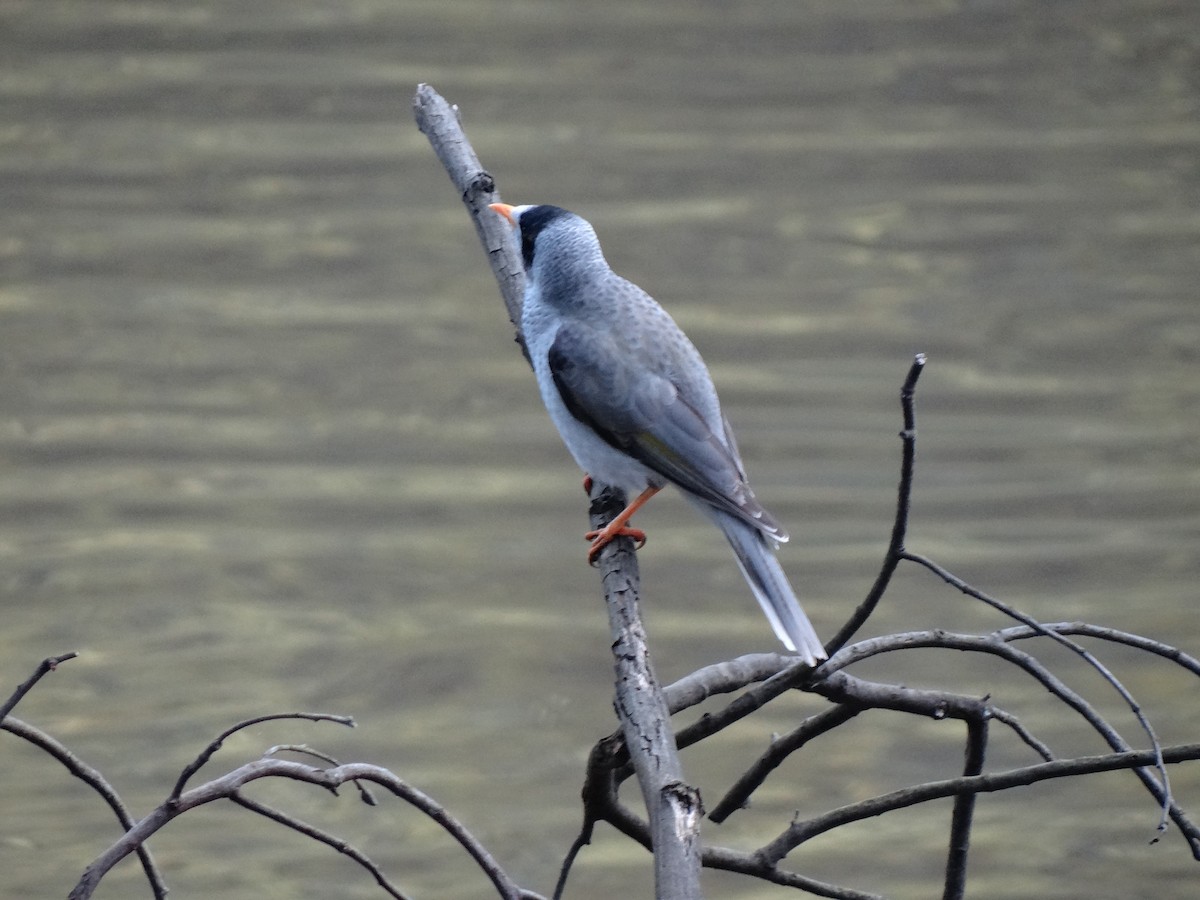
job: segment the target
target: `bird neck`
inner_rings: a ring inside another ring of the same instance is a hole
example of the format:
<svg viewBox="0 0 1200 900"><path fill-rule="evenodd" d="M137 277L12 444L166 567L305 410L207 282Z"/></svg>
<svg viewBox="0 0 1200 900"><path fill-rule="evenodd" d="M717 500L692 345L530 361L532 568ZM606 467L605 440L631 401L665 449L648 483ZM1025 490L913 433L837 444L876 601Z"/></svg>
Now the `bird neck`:
<svg viewBox="0 0 1200 900"><path fill-rule="evenodd" d="M540 252L531 271L527 273L531 288L539 294L543 302L565 312L573 311L587 306L596 293L594 289L611 272L597 246L592 254L580 253L576 247L553 247Z"/></svg>

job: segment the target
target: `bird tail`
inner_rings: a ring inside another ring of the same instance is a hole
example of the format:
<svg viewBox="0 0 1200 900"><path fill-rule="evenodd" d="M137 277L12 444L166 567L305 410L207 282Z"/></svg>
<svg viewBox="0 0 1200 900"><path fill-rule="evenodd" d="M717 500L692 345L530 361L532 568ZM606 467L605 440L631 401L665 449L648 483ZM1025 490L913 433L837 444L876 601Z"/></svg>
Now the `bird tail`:
<svg viewBox="0 0 1200 900"><path fill-rule="evenodd" d="M752 526L723 511L709 507L705 511L724 533L734 551L739 566L761 607L781 642L811 665L816 665L827 657L823 646L812 625L800 605L766 537Z"/></svg>

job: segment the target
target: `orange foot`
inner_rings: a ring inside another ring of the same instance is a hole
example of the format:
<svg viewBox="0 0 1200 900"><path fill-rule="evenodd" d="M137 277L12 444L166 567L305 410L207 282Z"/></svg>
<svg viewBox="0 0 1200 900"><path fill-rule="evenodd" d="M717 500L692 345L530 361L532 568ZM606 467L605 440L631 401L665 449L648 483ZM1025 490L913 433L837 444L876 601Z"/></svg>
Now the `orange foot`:
<svg viewBox="0 0 1200 900"><path fill-rule="evenodd" d="M586 494L590 496L593 485L593 480L590 475L585 473L583 480L583 488Z"/></svg>
<svg viewBox="0 0 1200 900"><path fill-rule="evenodd" d="M640 549L646 542L646 536L643 531L627 526L633 514L662 488L652 486L647 488L620 513L603 530L587 532L585 538L592 541L588 554L589 564L595 566L601 550L619 536L629 536L636 542L636 549Z"/></svg>
<svg viewBox="0 0 1200 900"><path fill-rule="evenodd" d="M635 549L640 550L645 544L647 539L644 531L624 525L614 529L611 522L604 530L586 532L584 537L592 542L588 552L588 560L590 565L595 566L602 550L617 537L623 536L632 538L635 542Z"/></svg>

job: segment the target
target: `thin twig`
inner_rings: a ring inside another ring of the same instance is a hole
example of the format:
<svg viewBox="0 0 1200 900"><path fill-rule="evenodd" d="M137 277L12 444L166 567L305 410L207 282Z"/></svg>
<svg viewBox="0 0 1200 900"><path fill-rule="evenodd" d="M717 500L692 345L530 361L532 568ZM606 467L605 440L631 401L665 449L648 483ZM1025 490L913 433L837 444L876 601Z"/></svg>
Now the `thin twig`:
<svg viewBox="0 0 1200 900"><path fill-rule="evenodd" d="M408 896L401 892L365 854L353 845L312 825L258 801L249 798L239 791L233 791L229 797L234 803L328 846L352 859L369 872L381 888L397 900L409 900Z"/></svg>
<svg viewBox="0 0 1200 900"><path fill-rule="evenodd" d="M1195 675L1200 676L1200 660L1177 648L1147 637L1104 626L1083 622L1062 622L1058 623L1039 623L1037 627L1025 626L1013 626L996 632L997 637L1006 642L1044 636L1047 630L1062 634L1079 635L1128 646L1159 656L1173 662Z"/></svg>
<svg viewBox="0 0 1200 900"><path fill-rule="evenodd" d="M1032 617L1009 605L978 590L945 568L925 557L905 550L901 554L903 558L921 565L961 592L990 606L1005 615L1035 630L1076 654L1107 681L1128 705L1154 749L1160 749L1161 745L1156 732L1136 699L1117 677L1097 658L1085 648L1061 634L1043 627ZM1168 818L1174 805L1169 779L1164 762L1160 759L1155 762L1161 781L1161 815L1157 828L1159 832L1166 831ZM1143 781L1149 775L1143 775Z"/></svg>
<svg viewBox="0 0 1200 900"><path fill-rule="evenodd" d="M994 792L1037 783L1046 780L1118 770L1145 768L1155 760L1155 751L1148 750L1056 760L997 773L990 773L931 782L899 790L827 812L811 819L795 822L772 842L759 849L758 853L769 862L776 863L809 839L846 824L878 816L891 811L938 799L942 799L967 791L978 793ZM1163 748L1163 758L1170 764L1200 759L1200 744L1185 744Z"/></svg>
<svg viewBox="0 0 1200 900"><path fill-rule="evenodd" d="M313 721L329 721L349 727L357 727L352 717L319 713L295 712L263 715L244 720L225 730L209 743L197 757L183 769L168 798L168 802L176 800L182 792L188 780L208 762L211 758L223 745L224 741L237 732L251 726L269 721L288 719L299 719Z"/></svg>
<svg viewBox="0 0 1200 900"><path fill-rule="evenodd" d="M867 595L836 634L826 645L826 651L831 656L849 641L868 619L882 598L902 557L908 524L913 482L917 432L914 406L916 385L927 359L925 353L917 353L901 388L900 396L904 426L899 435L902 441L902 459L895 518L889 543L879 573Z"/></svg>
<svg viewBox="0 0 1200 900"><path fill-rule="evenodd" d="M69 653L44 659L34 671L9 697L0 707L0 723L8 715L31 689L48 673L56 670L59 664L77 657L78 653L73 651Z"/></svg>
<svg viewBox="0 0 1200 900"><path fill-rule="evenodd" d="M266 757L275 756L283 752L294 753L311 757L326 763L328 766L335 767L341 764L335 757L322 751L317 750L307 745L283 744L273 746L262 754ZM359 794L360 798L366 805L373 806L379 805L371 791L362 783L355 781L353 783Z"/></svg>
<svg viewBox="0 0 1200 900"><path fill-rule="evenodd" d="M914 632L864 640L844 649L821 666L823 671L837 670L862 659L882 653L922 647L934 647L981 652L998 656L1018 666L1079 714L1105 741L1115 752L1129 751L1130 747L1116 730L1088 703L1034 657L1002 641L995 635L964 635L937 630L925 632ZM1169 815L1188 843L1195 858L1200 859L1200 830L1176 803L1165 796L1161 785L1149 768L1133 768L1135 773L1158 803L1169 803Z"/></svg>
<svg viewBox="0 0 1200 900"><path fill-rule="evenodd" d="M964 791L955 796L951 825L943 895L943 900L962 900L965 893L968 855L973 817L977 796L974 792ZM965 777L978 776L982 771L987 747L988 727L988 714L985 710L979 715L966 720L967 730L966 749L963 773Z"/></svg>
<svg viewBox="0 0 1200 900"><path fill-rule="evenodd" d="M113 812L119 824L127 832L134 826L135 821L120 797L99 771L85 763L61 743L33 726L9 715L0 724L0 730L5 730L29 742L59 761L70 774L78 778L94 790L105 802ZM164 879L147 847L140 845L134 849L156 900L165 900L168 892Z"/></svg>
<svg viewBox="0 0 1200 900"><path fill-rule="evenodd" d="M733 784L708 817L719 825L737 810L745 808L751 795L784 760L815 738L827 733L858 715L867 707L855 702L849 702L836 705L803 720L799 726L787 734L773 740L769 746Z"/></svg>
<svg viewBox="0 0 1200 900"><path fill-rule="evenodd" d="M1010 728L1018 737L1024 743L1040 756L1045 761L1052 761L1056 755L1050 750L1049 746L1032 734L1016 716L1001 708L992 706L991 711L992 718Z"/></svg>
<svg viewBox="0 0 1200 900"><path fill-rule="evenodd" d="M709 847L704 851L703 862L705 867L752 876L773 884L799 889L816 896L841 900L884 900L883 896L837 885L833 885L793 872L781 869L765 860L755 853L748 853L721 847Z"/></svg>

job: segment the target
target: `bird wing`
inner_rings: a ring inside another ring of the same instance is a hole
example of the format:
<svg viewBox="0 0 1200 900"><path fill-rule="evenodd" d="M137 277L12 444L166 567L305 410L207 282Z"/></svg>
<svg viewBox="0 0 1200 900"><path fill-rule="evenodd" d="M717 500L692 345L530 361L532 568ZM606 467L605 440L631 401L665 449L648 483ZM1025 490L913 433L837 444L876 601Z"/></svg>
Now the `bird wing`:
<svg viewBox="0 0 1200 900"><path fill-rule="evenodd" d="M713 432L703 416L686 398L681 386L653 365L636 369L628 363L629 348L618 347L609 334L574 322L561 327L548 351L549 372L568 411L615 449L625 453L692 495L747 522L778 542L788 537L759 504L745 480L736 447Z"/></svg>

